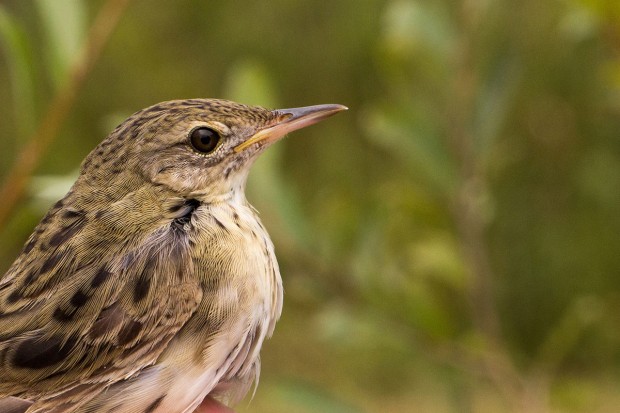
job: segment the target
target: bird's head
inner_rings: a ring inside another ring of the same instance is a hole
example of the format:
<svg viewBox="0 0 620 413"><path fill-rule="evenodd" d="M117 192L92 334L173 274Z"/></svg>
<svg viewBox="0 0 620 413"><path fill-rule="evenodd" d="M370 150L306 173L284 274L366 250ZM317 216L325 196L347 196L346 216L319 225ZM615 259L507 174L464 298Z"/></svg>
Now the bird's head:
<svg viewBox="0 0 620 413"><path fill-rule="evenodd" d="M86 158L82 166L82 180L96 180L97 188L115 186L115 191L126 187L127 191L145 181L165 188L182 197L198 199L205 202L214 202L236 196L242 196L245 183L251 164L264 149L290 132L315 123L347 108L341 105L322 105L290 109L270 110L260 107L248 106L224 100L206 99L193 99L164 102L139 111L124 122Z"/></svg>

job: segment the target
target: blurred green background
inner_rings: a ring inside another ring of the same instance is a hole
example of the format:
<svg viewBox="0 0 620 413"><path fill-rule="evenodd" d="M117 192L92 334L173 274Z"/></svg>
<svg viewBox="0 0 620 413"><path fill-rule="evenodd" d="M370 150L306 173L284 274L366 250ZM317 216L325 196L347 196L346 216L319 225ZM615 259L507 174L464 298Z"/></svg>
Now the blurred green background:
<svg viewBox="0 0 620 413"><path fill-rule="evenodd" d="M247 192L274 239L285 283L285 308L274 337L263 348L263 375L254 399L238 406L239 412L616 412L620 410L620 10L617 0L365 0L238 2L200 1L126 1L5 0L0 3L0 177L5 181L20 152L45 151L17 204L3 202L10 213L0 227L0 272L8 268L38 220L74 180L81 160L113 127L134 111L166 99L216 96L269 107L290 107L324 103L345 103L351 110L301 132L273 148L255 165ZM88 38L101 9L119 13L119 23L101 18L112 32L101 53L82 73L73 69ZM67 114L59 131L39 126L48 113ZM65 109L54 98L69 95Z"/></svg>

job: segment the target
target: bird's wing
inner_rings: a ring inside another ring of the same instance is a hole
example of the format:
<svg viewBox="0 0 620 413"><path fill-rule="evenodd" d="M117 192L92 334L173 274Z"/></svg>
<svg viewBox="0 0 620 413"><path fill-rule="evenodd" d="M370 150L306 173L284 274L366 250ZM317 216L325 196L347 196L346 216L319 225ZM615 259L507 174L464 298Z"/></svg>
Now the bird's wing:
<svg viewBox="0 0 620 413"><path fill-rule="evenodd" d="M25 413L28 408L32 405L32 402L17 398L13 397L9 397L0 399L0 412L7 413Z"/></svg>
<svg viewBox="0 0 620 413"><path fill-rule="evenodd" d="M85 387L92 396L116 381L127 379L154 363L171 339L191 317L202 299L202 289L194 275L187 239L173 226L161 226L140 238L103 227L96 222L105 222L105 215L94 221L77 211L57 206L44 219L24 248L21 255L0 282L0 397L13 396L37 400L83 397Z"/></svg>

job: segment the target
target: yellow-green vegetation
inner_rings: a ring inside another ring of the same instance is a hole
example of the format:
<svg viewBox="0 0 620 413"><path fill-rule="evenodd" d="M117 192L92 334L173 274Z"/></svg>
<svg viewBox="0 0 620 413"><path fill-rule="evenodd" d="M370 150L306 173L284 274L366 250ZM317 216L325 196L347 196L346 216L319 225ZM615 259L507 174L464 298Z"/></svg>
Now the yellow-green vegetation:
<svg viewBox="0 0 620 413"><path fill-rule="evenodd" d="M0 274L7 269L46 210L67 191L84 156L131 112L167 99L214 97L276 108L331 102L348 105L351 110L270 149L252 170L247 194L272 236L284 279L285 307L273 339L264 344L261 382L253 400L237 406L240 412L616 412L620 403L620 141L620 3L615 0L366 0L238 2L113 0L4 0L0 8Z"/></svg>

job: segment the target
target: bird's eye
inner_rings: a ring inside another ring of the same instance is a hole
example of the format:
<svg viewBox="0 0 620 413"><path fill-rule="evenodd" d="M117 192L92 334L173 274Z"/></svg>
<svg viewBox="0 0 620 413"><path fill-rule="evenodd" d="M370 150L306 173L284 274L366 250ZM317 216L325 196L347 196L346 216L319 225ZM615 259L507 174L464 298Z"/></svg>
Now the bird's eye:
<svg viewBox="0 0 620 413"><path fill-rule="evenodd" d="M198 152L207 154L213 152L217 146L220 140L220 135L214 130L210 128L204 127L194 129L189 136L189 140L193 148Z"/></svg>

